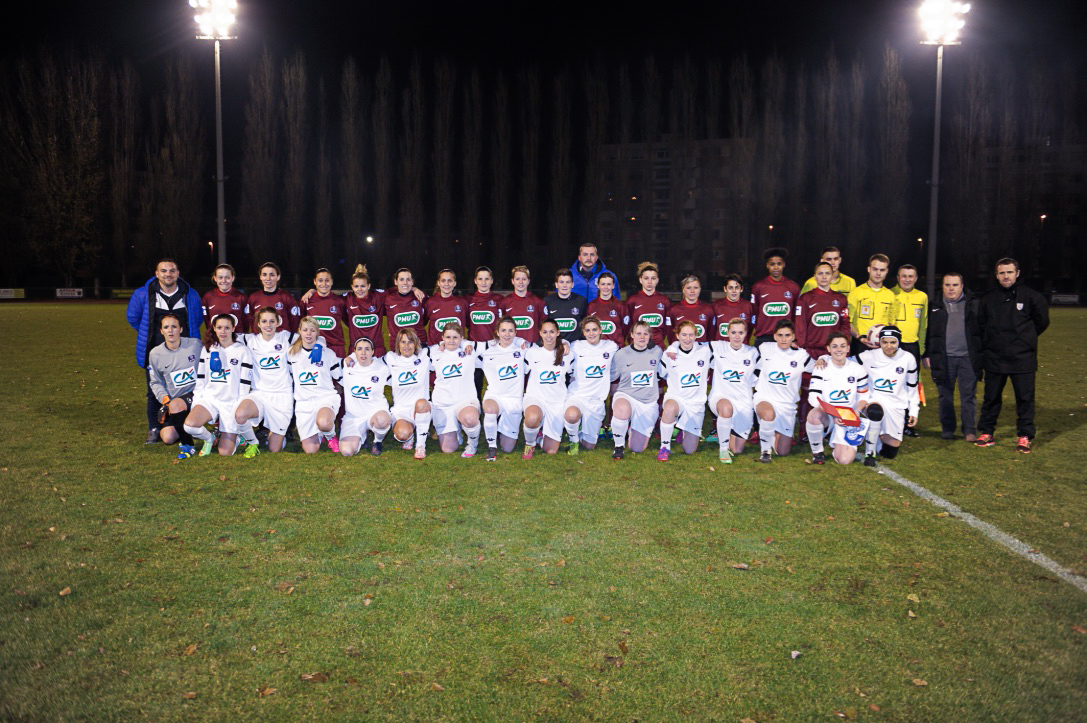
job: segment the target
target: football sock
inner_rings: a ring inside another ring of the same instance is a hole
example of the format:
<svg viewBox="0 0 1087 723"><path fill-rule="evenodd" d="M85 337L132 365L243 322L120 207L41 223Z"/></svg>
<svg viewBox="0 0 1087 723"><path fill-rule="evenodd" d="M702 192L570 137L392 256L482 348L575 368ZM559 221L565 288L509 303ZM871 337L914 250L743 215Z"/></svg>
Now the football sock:
<svg viewBox="0 0 1087 723"><path fill-rule="evenodd" d="M810 446L814 455L824 451L824 440L823 436L824 428L821 423L816 423L806 422L805 428Z"/></svg>
<svg viewBox="0 0 1087 723"><path fill-rule="evenodd" d="M251 421L247 421L246 423L240 426L240 436L248 445L258 445L258 440L255 434Z"/></svg>
<svg viewBox="0 0 1087 723"><path fill-rule="evenodd" d="M732 423L732 417L718 416L716 422L716 430L721 450L728 449L730 439Z"/></svg>
<svg viewBox="0 0 1087 723"><path fill-rule="evenodd" d="M876 454L879 440L880 429L881 425L877 422L873 422L870 426L866 436L865 450L867 455L872 455Z"/></svg>
<svg viewBox="0 0 1087 723"><path fill-rule="evenodd" d="M483 424L488 448L492 448L497 446L498 428L498 414L485 414Z"/></svg>
<svg viewBox="0 0 1087 723"><path fill-rule="evenodd" d="M184 424L184 430L192 437L207 442L214 442L215 436L202 425L198 426L191 426L187 424Z"/></svg>
<svg viewBox="0 0 1087 723"><path fill-rule="evenodd" d="M772 453L775 434L776 420L765 420L759 417L758 422L759 429L760 447L761 452L765 454Z"/></svg>
<svg viewBox="0 0 1087 723"><path fill-rule="evenodd" d="M662 449L670 449L675 423L666 423L662 421L660 424L661 444Z"/></svg>
<svg viewBox="0 0 1087 723"><path fill-rule="evenodd" d="M431 412L415 413L414 419L416 430L416 447L424 447L428 436L432 418Z"/></svg>
<svg viewBox="0 0 1087 723"><path fill-rule="evenodd" d="M525 424L524 429L525 445L533 448L537 443L541 428L541 427L530 428Z"/></svg>
<svg viewBox="0 0 1087 723"><path fill-rule="evenodd" d="M463 427L468 442L467 449L475 451L478 447L478 443L481 429L481 427L478 423L473 427Z"/></svg>
<svg viewBox="0 0 1087 723"><path fill-rule="evenodd" d="M387 426L383 428L372 428L375 443L381 443L390 430L390 426Z"/></svg>
<svg viewBox="0 0 1087 723"><path fill-rule="evenodd" d="M614 444L617 447L622 447L626 445L626 438L630 423L630 419L621 419L613 416L611 422L611 427Z"/></svg>
<svg viewBox="0 0 1087 723"><path fill-rule="evenodd" d="M579 439L580 421L572 423L568 422L565 422L565 429L568 435L571 444L579 444Z"/></svg>

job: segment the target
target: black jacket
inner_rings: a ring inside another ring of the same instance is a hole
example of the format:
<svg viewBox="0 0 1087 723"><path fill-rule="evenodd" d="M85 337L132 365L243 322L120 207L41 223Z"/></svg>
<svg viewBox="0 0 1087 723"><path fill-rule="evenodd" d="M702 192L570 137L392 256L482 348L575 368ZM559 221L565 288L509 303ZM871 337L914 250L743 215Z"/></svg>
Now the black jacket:
<svg viewBox="0 0 1087 723"><path fill-rule="evenodd" d="M978 312L978 321L982 336L983 366L984 371L1004 374L1027 373L1037 371L1038 338L1049 326L1048 305L1041 293L1017 283L1009 288L998 287L981 296Z"/></svg>
<svg viewBox="0 0 1087 723"><path fill-rule="evenodd" d="M947 370L946 335L948 320L948 314L942 293L929 312L925 348L934 381L938 384L943 383ZM980 376L982 369L982 340L978 320L978 310L980 299L964 289L963 296L965 319L965 334L970 360L976 376Z"/></svg>

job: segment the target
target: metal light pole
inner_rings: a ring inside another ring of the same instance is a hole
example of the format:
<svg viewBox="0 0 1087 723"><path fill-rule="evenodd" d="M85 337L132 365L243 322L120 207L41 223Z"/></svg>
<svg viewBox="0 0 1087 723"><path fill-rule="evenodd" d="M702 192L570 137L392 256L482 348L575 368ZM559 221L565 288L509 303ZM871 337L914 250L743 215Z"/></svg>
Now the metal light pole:
<svg viewBox="0 0 1087 723"><path fill-rule="evenodd" d="M237 38L230 30L236 19L234 12L238 6L236 0L189 0L189 5L199 11L195 17L199 31L196 37L200 39L212 39L214 43L215 65L216 133L217 230L218 234L218 263L226 264L225 202L223 158L221 73L221 40Z"/></svg>
<svg viewBox="0 0 1087 723"><path fill-rule="evenodd" d="M965 25L962 16L969 12L971 5L947 0L926 0L918 11L926 38L921 44L937 46L937 67L934 139L931 181L929 230L926 274L929 299L935 299L936 287L937 219L938 215L939 169L942 93L943 56L945 45L960 45L959 34Z"/></svg>

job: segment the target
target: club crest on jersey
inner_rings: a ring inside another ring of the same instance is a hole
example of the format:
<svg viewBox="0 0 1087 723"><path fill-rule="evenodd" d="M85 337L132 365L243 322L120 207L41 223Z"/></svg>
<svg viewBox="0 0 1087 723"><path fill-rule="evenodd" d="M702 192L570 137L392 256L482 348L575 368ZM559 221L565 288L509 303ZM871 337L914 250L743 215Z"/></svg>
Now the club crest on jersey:
<svg viewBox="0 0 1087 723"><path fill-rule="evenodd" d="M315 386L318 384L319 376L319 372L311 371L304 371L299 374L298 379L300 385L305 386Z"/></svg>
<svg viewBox="0 0 1087 723"><path fill-rule="evenodd" d="M441 371L443 378L448 379L462 376L463 370L463 363L458 364L450 364L443 367Z"/></svg>
<svg viewBox="0 0 1087 723"><path fill-rule="evenodd" d="M778 371L773 371L768 376L771 384L783 386L787 386L791 375L790 373Z"/></svg>
<svg viewBox="0 0 1087 723"><path fill-rule="evenodd" d="M192 362L194 362L196 358L195 355L189 355L187 360L191 363Z"/></svg>
<svg viewBox="0 0 1087 723"><path fill-rule="evenodd" d="M513 364L500 367L498 371L500 380L508 380L516 377L518 373L518 364Z"/></svg>
<svg viewBox="0 0 1087 723"><path fill-rule="evenodd" d="M263 357L259 359L258 364L259 368L263 370L272 370L280 368L280 356L270 356L268 357Z"/></svg>
<svg viewBox="0 0 1087 723"><path fill-rule="evenodd" d="M700 384L701 374L700 372L698 373L691 373L680 376L680 384L681 388L689 388L698 386Z"/></svg>
<svg viewBox="0 0 1087 723"><path fill-rule="evenodd" d="M840 306L840 302L836 299L834 299L833 301L832 299L832 304L834 307L838 307Z"/></svg>
<svg viewBox="0 0 1087 723"><path fill-rule="evenodd" d="M461 351L458 351L458 357L462 358L466 356L467 352L463 350L459 350Z"/></svg>
<svg viewBox="0 0 1087 723"><path fill-rule="evenodd" d="M905 371L903 367L896 367L896 373L900 375L904 373Z"/></svg>
<svg viewBox="0 0 1087 723"><path fill-rule="evenodd" d="M891 379L876 379L873 385L873 390L889 393L894 393L897 380Z"/></svg>
<svg viewBox="0 0 1087 723"><path fill-rule="evenodd" d="M530 313L534 312L534 305L530 304L526 306L526 311Z"/></svg>
<svg viewBox="0 0 1087 723"><path fill-rule="evenodd" d="M521 357L521 353L520 351L517 351L513 352L513 357L515 358L519 358Z"/></svg>
<svg viewBox="0 0 1087 723"><path fill-rule="evenodd" d="M237 310L239 309L239 305L237 302L233 302L231 306L232 311L233 310Z"/></svg>
<svg viewBox="0 0 1087 723"><path fill-rule="evenodd" d="M848 376L847 378L847 382L851 384L855 383L855 381L856 381L854 376Z"/></svg>
<svg viewBox="0 0 1087 723"><path fill-rule="evenodd" d="M362 385L352 386L350 391L353 397L358 399L367 400L370 398L370 388Z"/></svg>
<svg viewBox="0 0 1087 723"><path fill-rule="evenodd" d="M703 367L705 366L705 362L704 360L700 360L697 362L697 366L699 367Z"/></svg>
<svg viewBox="0 0 1087 723"><path fill-rule="evenodd" d="M238 363L238 359L236 358L231 358L230 360L230 364L233 365L237 365Z"/></svg>
<svg viewBox="0 0 1087 723"><path fill-rule="evenodd" d="M588 379L596 379L603 378L605 365L590 365L585 368L585 377Z"/></svg>
<svg viewBox="0 0 1087 723"><path fill-rule="evenodd" d="M174 385L179 387L194 383L196 378L195 375L195 369L190 368L172 373L172 380Z"/></svg>
<svg viewBox="0 0 1087 723"><path fill-rule="evenodd" d="M275 352L276 351L281 351L282 349L282 344L278 344L278 343L274 345Z"/></svg>
<svg viewBox="0 0 1087 723"><path fill-rule="evenodd" d="M783 296L787 299L791 299L792 295L791 291L785 291Z"/></svg>
<svg viewBox="0 0 1087 723"><path fill-rule="evenodd" d="M284 308L284 304L282 302L278 301L274 304L274 308L278 311L278 310L282 310Z"/></svg>
<svg viewBox="0 0 1087 723"><path fill-rule="evenodd" d="M745 366L750 366L751 364L751 360L749 359L746 359L742 361Z"/></svg>
<svg viewBox="0 0 1087 723"><path fill-rule="evenodd" d="M796 368L798 365L797 361L793 360L795 361L790 361L790 366L794 368Z"/></svg>
<svg viewBox="0 0 1087 723"><path fill-rule="evenodd" d="M575 315L576 315L579 313L579 309L576 307L572 307L571 309L571 313Z"/></svg>
<svg viewBox="0 0 1087 723"><path fill-rule="evenodd" d="M556 384L559 378L563 375L561 371L549 370L542 370L539 375L539 384Z"/></svg>
<svg viewBox="0 0 1087 723"><path fill-rule="evenodd" d="M371 382L375 384L379 382L379 377L377 376L372 376L371 378Z"/></svg>
<svg viewBox="0 0 1087 723"><path fill-rule="evenodd" d="M418 380L418 374L417 370L410 370L399 373L398 377L398 385L404 386L416 384Z"/></svg>
<svg viewBox="0 0 1087 723"><path fill-rule="evenodd" d="M610 357L610 353L608 352L604 352L603 354L603 358L605 359L609 359Z"/></svg>

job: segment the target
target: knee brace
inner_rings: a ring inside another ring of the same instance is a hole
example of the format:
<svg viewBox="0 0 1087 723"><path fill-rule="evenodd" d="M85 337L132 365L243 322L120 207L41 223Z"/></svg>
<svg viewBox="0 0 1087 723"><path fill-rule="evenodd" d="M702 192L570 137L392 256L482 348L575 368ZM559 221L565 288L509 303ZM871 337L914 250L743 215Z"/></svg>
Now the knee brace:
<svg viewBox="0 0 1087 723"><path fill-rule="evenodd" d="M884 411L879 403L875 403L867 406L865 410L865 414L867 418L874 422L880 422L884 416Z"/></svg>
<svg viewBox="0 0 1087 723"><path fill-rule="evenodd" d="M883 458L890 460L895 458L899 451L899 447L895 447L888 444L884 443L881 449L880 454Z"/></svg>

